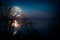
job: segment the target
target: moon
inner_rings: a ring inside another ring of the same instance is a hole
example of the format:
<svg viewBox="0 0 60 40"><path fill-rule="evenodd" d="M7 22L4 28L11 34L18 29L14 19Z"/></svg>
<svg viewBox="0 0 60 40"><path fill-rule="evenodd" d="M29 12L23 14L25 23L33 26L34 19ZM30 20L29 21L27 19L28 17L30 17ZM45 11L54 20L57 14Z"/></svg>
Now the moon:
<svg viewBox="0 0 60 40"><path fill-rule="evenodd" d="M22 12L21 8L20 8L16 6L14 7L12 7L10 13L10 15L15 16L20 16L20 14L22 14L21 10Z"/></svg>

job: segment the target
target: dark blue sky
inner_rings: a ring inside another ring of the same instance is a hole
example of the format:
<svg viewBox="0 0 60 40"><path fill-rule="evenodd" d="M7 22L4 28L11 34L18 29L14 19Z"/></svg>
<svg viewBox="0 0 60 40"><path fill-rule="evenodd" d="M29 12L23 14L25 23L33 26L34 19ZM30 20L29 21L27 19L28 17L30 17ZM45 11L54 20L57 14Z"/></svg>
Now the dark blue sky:
<svg viewBox="0 0 60 40"><path fill-rule="evenodd" d="M3 5L7 7L10 6L17 6L22 7L20 8L24 11L36 11L34 10L38 11L43 10L43 11L48 10L50 11L55 8L56 2L55 0L51 1L53 0L1 0L0 3L1 1L5 4Z"/></svg>

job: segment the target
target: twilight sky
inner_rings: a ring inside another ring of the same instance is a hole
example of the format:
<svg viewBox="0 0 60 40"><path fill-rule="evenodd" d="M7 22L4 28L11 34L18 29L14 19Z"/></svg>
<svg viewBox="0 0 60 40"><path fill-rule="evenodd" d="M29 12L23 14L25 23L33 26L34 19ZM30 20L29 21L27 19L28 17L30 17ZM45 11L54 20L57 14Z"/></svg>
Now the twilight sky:
<svg viewBox="0 0 60 40"><path fill-rule="evenodd" d="M13 6L11 7L16 6L17 6L21 8L24 14L27 14L25 15L33 21L36 22L37 26L36 26L39 30L39 28L42 29L43 33L44 32L48 31L48 26L52 24L52 21L56 20L54 19L55 13L57 10L56 11L57 7L56 9L57 1L55 0L0 0L0 2L3 2L3 8L5 9L9 7L9 6ZM43 31L43 29L44 29L44 30Z"/></svg>

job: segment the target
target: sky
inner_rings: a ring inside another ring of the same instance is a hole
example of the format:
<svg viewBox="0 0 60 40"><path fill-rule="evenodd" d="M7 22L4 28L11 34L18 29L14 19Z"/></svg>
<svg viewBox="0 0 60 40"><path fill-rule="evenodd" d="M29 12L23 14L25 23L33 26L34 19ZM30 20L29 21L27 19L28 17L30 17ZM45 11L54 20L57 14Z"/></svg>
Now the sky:
<svg viewBox="0 0 60 40"><path fill-rule="evenodd" d="M52 21L56 20L54 19L55 13L57 10L56 11L57 7L56 9L57 1L55 0L0 0L0 2L3 2L3 8L5 8L5 11L8 7L12 6L12 7L16 6L20 7L24 14L34 22L36 22L37 26L36 27L38 30L41 29L40 31L47 32L48 30L48 26L52 24Z"/></svg>

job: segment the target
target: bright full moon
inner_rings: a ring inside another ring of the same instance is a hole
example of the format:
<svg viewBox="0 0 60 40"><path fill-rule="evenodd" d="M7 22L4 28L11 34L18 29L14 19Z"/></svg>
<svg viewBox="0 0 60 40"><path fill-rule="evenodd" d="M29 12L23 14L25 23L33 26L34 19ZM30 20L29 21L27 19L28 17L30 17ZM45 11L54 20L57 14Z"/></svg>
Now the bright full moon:
<svg viewBox="0 0 60 40"><path fill-rule="evenodd" d="M14 7L12 7L10 13L10 15L15 16L15 17L20 16L22 10L18 7L16 6Z"/></svg>

